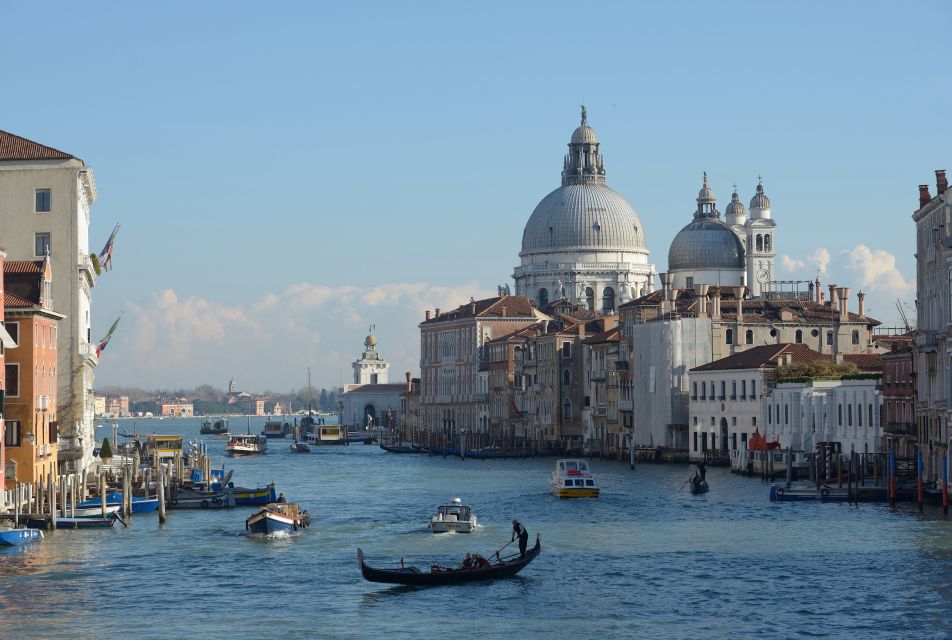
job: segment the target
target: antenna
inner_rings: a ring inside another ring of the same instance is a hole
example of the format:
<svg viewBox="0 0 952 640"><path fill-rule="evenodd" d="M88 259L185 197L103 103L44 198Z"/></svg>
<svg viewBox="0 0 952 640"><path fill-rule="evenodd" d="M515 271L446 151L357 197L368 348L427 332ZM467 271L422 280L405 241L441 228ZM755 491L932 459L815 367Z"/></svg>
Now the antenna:
<svg viewBox="0 0 952 640"><path fill-rule="evenodd" d="M898 311L907 333L910 333L912 330L900 300L898 298L896 301L896 307Z"/></svg>

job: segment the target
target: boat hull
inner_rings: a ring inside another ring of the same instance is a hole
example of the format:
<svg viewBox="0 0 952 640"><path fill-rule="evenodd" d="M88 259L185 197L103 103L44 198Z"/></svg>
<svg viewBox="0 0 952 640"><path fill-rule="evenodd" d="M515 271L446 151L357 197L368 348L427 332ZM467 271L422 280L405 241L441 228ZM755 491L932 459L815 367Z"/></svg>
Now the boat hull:
<svg viewBox="0 0 952 640"><path fill-rule="evenodd" d="M797 501L845 502L851 498L846 490L827 487L822 487L818 490L811 487L794 487L788 488L775 485L770 486L770 501L790 502Z"/></svg>
<svg viewBox="0 0 952 640"><path fill-rule="evenodd" d="M448 533L452 532L457 533L471 533L476 527L476 522L458 522L431 520L429 527L432 533Z"/></svg>
<svg viewBox="0 0 952 640"><path fill-rule="evenodd" d="M172 505L173 508L194 508L198 509L227 508L236 506L235 496L232 490L215 493L205 493L193 492L179 493L173 498Z"/></svg>
<svg viewBox="0 0 952 640"><path fill-rule="evenodd" d="M391 569L379 569L367 566L364 561L363 551L358 548L358 560L363 578L372 582L418 586L438 586L507 578L514 576L537 557L541 551L541 543L538 535L534 548L527 551L525 557L516 557L486 568L476 569L437 568L427 573L414 567Z"/></svg>
<svg viewBox="0 0 952 640"><path fill-rule="evenodd" d="M0 545L9 546L17 546L39 541L43 538L43 532L37 529L24 527L18 528L0 529Z"/></svg>
<svg viewBox="0 0 952 640"><path fill-rule="evenodd" d="M158 507L158 498L132 497L132 513L146 513L155 511ZM77 511L81 508L95 511L94 515L101 515L101 502L97 499L90 499L76 504ZM107 507L117 507L121 506L121 494L114 493L107 495Z"/></svg>
<svg viewBox="0 0 952 640"><path fill-rule="evenodd" d="M234 488L234 498L235 504L239 506L248 505L265 505L276 501L276 494L274 484L267 487L252 489L246 489L238 487Z"/></svg>
<svg viewBox="0 0 952 640"><path fill-rule="evenodd" d="M111 516L106 518L96 517L60 517L56 518L56 525L58 529L78 529L101 528L112 528L117 520L117 514ZM27 526L34 528L42 529L47 528L49 522L45 519L34 519L32 518L27 521Z"/></svg>
<svg viewBox="0 0 952 640"><path fill-rule="evenodd" d="M708 482L704 481L699 484L690 484L690 492L693 494L703 494L709 492L709 487Z"/></svg>
<svg viewBox="0 0 952 640"><path fill-rule="evenodd" d="M552 494L561 499L584 498L595 498L599 497L600 488L596 487L563 487L549 482L549 489Z"/></svg>
<svg viewBox="0 0 952 640"><path fill-rule="evenodd" d="M263 512L253 516L247 520L246 524L249 531L254 534L271 535L282 533L292 533L298 530L299 526L298 522L294 519L283 515L270 512Z"/></svg>

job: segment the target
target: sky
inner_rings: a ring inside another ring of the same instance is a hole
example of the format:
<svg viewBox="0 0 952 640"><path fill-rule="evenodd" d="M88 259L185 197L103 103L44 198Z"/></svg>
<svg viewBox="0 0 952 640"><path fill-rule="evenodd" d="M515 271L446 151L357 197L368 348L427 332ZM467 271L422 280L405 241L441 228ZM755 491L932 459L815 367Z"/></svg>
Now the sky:
<svg viewBox="0 0 952 640"><path fill-rule="evenodd" d="M0 42L0 128L72 153L94 168L99 196L92 209L91 244L97 250L117 222L121 224L113 264L94 289L93 334L97 338L121 312L124 320L96 370L96 384L178 389L205 383L263 391L302 387L309 366L316 386L346 384L371 322L395 380L419 370L418 325L426 308L452 308L512 280L524 225L536 204L559 183L563 155L583 103L602 144L608 184L630 202L642 220L653 265L664 272L670 240L691 218L704 170L724 211L734 182L747 204L761 175L776 218L779 277L833 282L868 292L867 314L896 325L898 299L914 318L915 238L911 214L918 206L917 184L935 184L934 170L948 168L948 118L952 110L948 41L938 29L952 17L950 2L699 2L262 3L238 2L96 3L12 1L0 5L0 21L25 27L5 30Z"/></svg>

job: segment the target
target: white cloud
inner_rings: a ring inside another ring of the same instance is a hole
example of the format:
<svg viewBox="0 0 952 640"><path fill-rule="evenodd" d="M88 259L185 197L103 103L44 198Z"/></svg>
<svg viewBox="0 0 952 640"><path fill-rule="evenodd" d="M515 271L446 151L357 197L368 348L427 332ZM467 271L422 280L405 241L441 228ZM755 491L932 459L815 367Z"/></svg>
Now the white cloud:
<svg viewBox="0 0 952 640"><path fill-rule="evenodd" d="M856 285L867 291L889 296L891 298L906 298L915 295L915 282L905 278L897 268L895 256L888 252L871 248L861 244L843 253L847 261L845 268L855 273L858 279Z"/></svg>
<svg viewBox="0 0 952 640"><path fill-rule="evenodd" d="M817 249L802 260L794 259L787 255L782 255L781 260L782 266L787 272L794 273L800 271L809 271L809 275L813 276L815 273L826 274L831 260L831 256L827 249L821 247Z"/></svg>
<svg viewBox="0 0 952 640"><path fill-rule="evenodd" d="M419 324L427 308L451 309L469 300L470 296L486 297L492 294L474 282L451 286L435 286L424 282L392 283L368 287L298 282L244 305L230 306L214 300L193 296L182 299L171 289L154 293L146 303L129 305L122 324L97 370L97 384L123 384L147 387L184 387L207 383L223 387L233 375L244 388L259 390L293 388L302 384L305 367L312 366L315 385L329 386L351 380L350 362L359 355L368 324L375 322L383 356L391 360L393 378L402 380L402 371L418 371Z"/></svg>

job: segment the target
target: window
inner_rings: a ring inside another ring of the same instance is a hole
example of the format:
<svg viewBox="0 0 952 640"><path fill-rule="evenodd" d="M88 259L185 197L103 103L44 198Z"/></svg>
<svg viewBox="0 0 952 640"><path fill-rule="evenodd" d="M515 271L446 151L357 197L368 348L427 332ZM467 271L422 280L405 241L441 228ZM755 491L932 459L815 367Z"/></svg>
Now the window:
<svg viewBox="0 0 952 640"><path fill-rule="evenodd" d="M737 448L737 434L736 432L731 434L731 446L732 450L736 450Z"/></svg>
<svg viewBox="0 0 952 640"><path fill-rule="evenodd" d="M378 374L374 373L369 377L371 378L370 383L375 385L378 384Z"/></svg>
<svg viewBox="0 0 952 640"><path fill-rule="evenodd" d="M853 416L852 407L851 403L850 405L847 405L847 426L852 426Z"/></svg>
<svg viewBox="0 0 952 640"><path fill-rule="evenodd" d="M749 345L753 344L753 331L751 330L747 330L745 336L745 343Z"/></svg>
<svg viewBox="0 0 952 640"><path fill-rule="evenodd" d="M567 358L571 357L571 342L564 342L562 345L562 357Z"/></svg>
<svg viewBox="0 0 952 640"><path fill-rule="evenodd" d="M571 403L569 399L565 399L563 406L563 416L562 416L564 420L572 420L572 408Z"/></svg>
<svg viewBox="0 0 952 640"><path fill-rule="evenodd" d="M726 397L726 381L721 381L720 388L720 395L719 399L723 401Z"/></svg>
<svg viewBox="0 0 952 640"><path fill-rule="evenodd" d="M563 374L563 385L568 386L571 384L571 377L570 373L568 369L566 369Z"/></svg>
<svg viewBox="0 0 952 640"><path fill-rule="evenodd" d="M732 390L730 399L732 400L736 400L737 398L737 383L735 379L733 382L732 380Z"/></svg>
<svg viewBox="0 0 952 640"><path fill-rule="evenodd" d="M860 335L858 330L854 330L852 333L852 344L855 345L859 345L860 343Z"/></svg>
<svg viewBox="0 0 952 640"><path fill-rule="evenodd" d="M19 397L19 364L5 364L5 393L7 397Z"/></svg>
<svg viewBox="0 0 952 640"><path fill-rule="evenodd" d="M35 189L35 212L41 213L51 211L51 190L48 188Z"/></svg>
<svg viewBox="0 0 952 640"><path fill-rule="evenodd" d="M698 425L698 420L697 416L694 416L693 419L693 423L695 427Z"/></svg>
<svg viewBox="0 0 952 640"><path fill-rule="evenodd" d="M763 235L759 233L756 237L756 250L759 251L763 251L764 245L763 239Z"/></svg>
<svg viewBox="0 0 952 640"><path fill-rule="evenodd" d="M868 422L869 426L874 426L874 420L873 405L871 402L868 406L868 412L869 420Z"/></svg>
<svg viewBox="0 0 952 640"><path fill-rule="evenodd" d="M767 419L768 417L767 423L768 425L772 424L772 405L768 405L768 412Z"/></svg>
<svg viewBox="0 0 952 640"><path fill-rule="evenodd" d="M756 390L756 382L755 380L751 380L751 394L750 396L752 400L756 400L757 399Z"/></svg>
<svg viewBox="0 0 952 640"><path fill-rule="evenodd" d="M705 401L707 398L706 390L707 386L705 382L701 382L701 394L700 398Z"/></svg>
<svg viewBox="0 0 952 640"><path fill-rule="evenodd" d="M21 438L21 425L20 421L6 420L5 423L4 438L5 446L12 447L20 446Z"/></svg>
<svg viewBox="0 0 952 640"><path fill-rule="evenodd" d="M747 381L742 379L741 384L741 399L746 399L747 397Z"/></svg>
<svg viewBox="0 0 952 640"><path fill-rule="evenodd" d="M711 416L710 423L712 427L715 426L715 418Z"/></svg>
<svg viewBox="0 0 952 640"><path fill-rule="evenodd" d="M838 411L838 426L842 426L843 424L843 416L842 405L837 405Z"/></svg>
<svg viewBox="0 0 952 640"><path fill-rule="evenodd" d="M728 328L725 332L725 344L729 345L733 344L733 330Z"/></svg>
<svg viewBox="0 0 952 640"><path fill-rule="evenodd" d="M826 344L828 345L832 345L833 343L833 331L829 330L828 330L826 334Z"/></svg>
<svg viewBox="0 0 952 640"><path fill-rule="evenodd" d="M48 232L40 232L35 234L35 255L39 257L44 256L48 253L51 253L51 234Z"/></svg>
<svg viewBox="0 0 952 640"><path fill-rule="evenodd" d="M784 424L789 424L789 405L785 403L784 408Z"/></svg>
<svg viewBox="0 0 952 640"><path fill-rule="evenodd" d="M694 288L694 278L692 277L687 277L686 280L686 284L685 288L690 289Z"/></svg>
<svg viewBox="0 0 952 640"><path fill-rule="evenodd" d="M5 328L7 332L14 341L19 345L19 323L15 321L5 322Z"/></svg>
<svg viewBox="0 0 952 640"><path fill-rule="evenodd" d="M745 433L741 433L741 438L742 444L746 447L748 440L748 435L745 431Z"/></svg>
<svg viewBox="0 0 952 640"><path fill-rule="evenodd" d="M539 305L540 307L548 304L549 298L547 289L541 288L538 293Z"/></svg>
<svg viewBox="0 0 952 640"><path fill-rule="evenodd" d="M698 450L698 433L696 430L693 435L693 449L696 453Z"/></svg>
<svg viewBox="0 0 952 640"><path fill-rule="evenodd" d="M590 286L585 289L586 308L590 310L595 310L595 295L594 291Z"/></svg>
<svg viewBox="0 0 952 640"><path fill-rule="evenodd" d="M692 386L692 392L691 399L696 401L698 397L697 392L697 383L693 381Z"/></svg>
<svg viewBox="0 0 952 640"><path fill-rule="evenodd" d="M732 419L732 426L737 426L737 420L736 416L733 416Z"/></svg>
<svg viewBox="0 0 952 640"><path fill-rule="evenodd" d="M756 416L752 416L751 421L752 419L752 426L757 426L757 418Z"/></svg>
<svg viewBox="0 0 952 640"><path fill-rule="evenodd" d="M607 314L614 310L615 306L615 294L614 290L610 287L606 287L603 292L603 299L602 303L603 309L603 313Z"/></svg>
<svg viewBox="0 0 952 640"><path fill-rule="evenodd" d="M764 237L764 250L770 253L772 244L770 234L766 234Z"/></svg>
<svg viewBox="0 0 952 640"><path fill-rule="evenodd" d="M861 405L857 404L857 414L858 426L862 427L863 425L863 414Z"/></svg>
<svg viewBox="0 0 952 640"><path fill-rule="evenodd" d="M797 329L795 333L795 342L798 343L802 343L803 341L803 335L802 330Z"/></svg>

